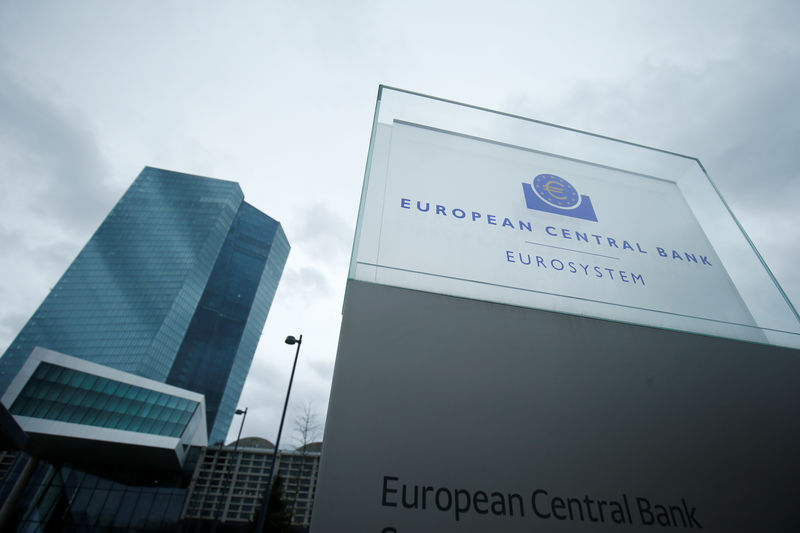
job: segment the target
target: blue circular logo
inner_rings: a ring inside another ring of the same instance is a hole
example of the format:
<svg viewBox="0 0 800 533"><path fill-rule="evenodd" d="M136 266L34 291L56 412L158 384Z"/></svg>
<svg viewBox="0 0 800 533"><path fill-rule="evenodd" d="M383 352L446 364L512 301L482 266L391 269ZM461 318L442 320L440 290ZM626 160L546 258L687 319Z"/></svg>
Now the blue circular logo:
<svg viewBox="0 0 800 533"><path fill-rule="evenodd" d="M555 207L562 209L569 209L577 207L580 202L580 197L576 189L568 182L564 179L556 175L550 174L540 174L535 177L533 181L533 187L538 196L547 203Z"/></svg>

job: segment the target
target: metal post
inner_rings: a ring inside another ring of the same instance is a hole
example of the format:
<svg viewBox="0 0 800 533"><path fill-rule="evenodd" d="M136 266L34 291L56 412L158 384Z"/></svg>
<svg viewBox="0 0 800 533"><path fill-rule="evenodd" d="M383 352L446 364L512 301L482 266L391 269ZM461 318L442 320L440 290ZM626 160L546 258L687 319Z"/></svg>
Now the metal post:
<svg viewBox="0 0 800 533"><path fill-rule="evenodd" d="M256 529L257 533L262 532L266 518L273 475L278 456L279 445L288 403L294 375L299 354L300 346L303 339L301 334L297 340L292 336L286 337L285 344L297 344L297 347L289 383L277 436L272 460L267 480L267 484L260 511Z"/></svg>
<svg viewBox="0 0 800 533"><path fill-rule="evenodd" d="M225 477L225 482L223 486L223 491L225 495L226 502L223 507L227 507L227 503L230 497L229 490L231 486L231 480L232 476L231 471L231 462L237 459L238 446L247 412L247 406L243 411L240 409L235 410L235 415L243 414L244 415L240 425L240 428L237 439L235 443L233 455L227 461L227 467ZM218 524L220 521L221 510L217 509L215 519L211 529L212 533L216 532ZM222 453L222 449L224 446L224 442L223 442L218 453L218 458Z"/></svg>
<svg viewBox="0 0 800 533"><path fill-rule="evenodd" d="M235 443L234 450L234 456L238 450L239 441L241 437L243 426L245 421L248 408L246 407L244 410L238 409L235 411L235 415L243 414L244 415L240 425L240 429L238 433L237 439Z"/></svg>

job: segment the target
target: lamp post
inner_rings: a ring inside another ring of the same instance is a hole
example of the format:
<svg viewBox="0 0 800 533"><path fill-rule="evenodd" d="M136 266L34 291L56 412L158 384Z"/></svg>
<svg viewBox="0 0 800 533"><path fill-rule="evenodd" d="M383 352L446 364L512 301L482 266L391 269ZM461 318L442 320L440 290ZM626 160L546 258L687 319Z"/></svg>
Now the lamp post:
<svg viewBox="0 0 800 533"><path fill-rule="evenodd" d="M302 334L297 339L293 336L287 336L285 343L291 345L297 345L294 361L291 373L282 414L275 444L273 456L267 480L267 484L257 523L256 532L260 533L263 529L267 513L273 475L278 456L279 445L290 394L291 389L302 340Z"/></svg>
<svg viewBox="0 0 800 533"><path fill-rule="evenodd" d="M231 483L231 462L237 460L237 454L238 446L247 412L247 406L244 410L238 409L235 411L235 415L244 415L240 425L240 429L238 435L234 448L234 454L227 463L227 471L225 475L224 491L226 499L231 496L227 493ZM215 519L211 531L216 533L218 522L219 524L221 511L217 506ZM218 443L222 445L225 441L221 441Z"/></svg>
<svg viewBox="0 0 800 533"><path fill-rule="evenodd" d="M237 439L235 443L234 450L234 457L238 449L239 441L241 437L242 431L248 408L246 406L244 410L238 409L235 411L235 415L244 415L240 425L240 430L239 430Z"/></svg>

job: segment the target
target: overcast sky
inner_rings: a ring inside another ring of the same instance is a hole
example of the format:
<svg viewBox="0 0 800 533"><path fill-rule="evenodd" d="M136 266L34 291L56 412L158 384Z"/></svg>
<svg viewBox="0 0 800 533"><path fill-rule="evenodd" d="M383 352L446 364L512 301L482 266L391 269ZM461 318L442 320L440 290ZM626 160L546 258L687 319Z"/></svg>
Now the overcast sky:
<svg viewBox="0 0 800 533"><path fill-rule="evenodd" d="M327 406L343 297L378 85L382 83L614 137L698 157L794 302L800 302L797 262L800 258L800 154L800 2L791 1L468 2L295 1L291 2L32 2L0 0L0 340L2 353L134 178L145 165L240 182L247 201L281 222L293 247L239 405L250 407L243 435L275 438L294 350L282 342L286 335L304 335L283 444L292 444L292 421L308 402L322 419ZM236 437L238 417L228 437Z"/></svg>

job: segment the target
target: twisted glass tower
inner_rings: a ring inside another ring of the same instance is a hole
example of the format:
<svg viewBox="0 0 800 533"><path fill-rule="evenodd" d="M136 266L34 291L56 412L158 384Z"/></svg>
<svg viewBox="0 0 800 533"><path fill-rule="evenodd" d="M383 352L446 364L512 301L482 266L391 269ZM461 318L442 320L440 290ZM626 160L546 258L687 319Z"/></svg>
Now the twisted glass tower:
<svg viewBox="0 0 800 533"><path fill-rule="evenodd" d="M209 441L224 440L290 248L280 224L246 202L237 183L145 167L0 359L0 392L4 392L36 345L206 395Z"/></svg>

